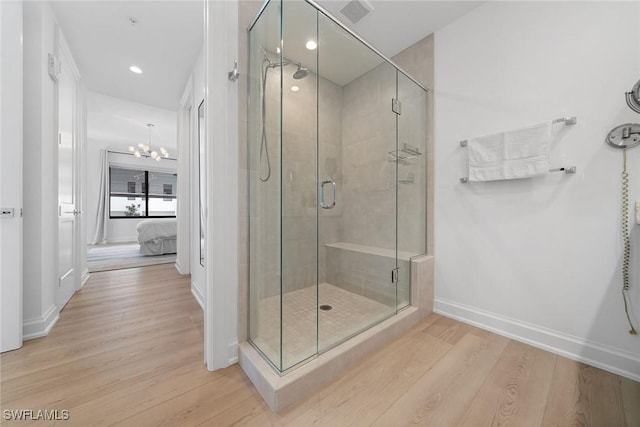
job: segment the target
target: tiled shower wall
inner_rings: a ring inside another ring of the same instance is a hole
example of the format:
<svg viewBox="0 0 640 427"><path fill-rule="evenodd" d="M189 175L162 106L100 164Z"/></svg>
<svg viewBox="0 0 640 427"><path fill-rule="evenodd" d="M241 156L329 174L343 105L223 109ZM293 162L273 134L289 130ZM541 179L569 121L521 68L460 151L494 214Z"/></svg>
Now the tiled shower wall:
<svg viewBox="0 0 640 427"><path fill-rule="evenodd" d="M341 189L341 198L344 202L345 213L343 219L345 242L368 246L390 249L395 248L395 211L396 163L389 161L389 151L395 150L395 126L396 118L391 108L391 101L395 96L395 67L384 63L344 86L345 107L342 140L344 163L344 185Z"/></svg>
<svg viewBox="0 0 640 427"><path fill-rule="evenodd" d="M296 67L290 66L285 68L283 84L283 120L282 193L282 281L283 291L288 292L317 284L316 274L320 275L320 282L324 281L324 244L339 240L342 208L338 205L333 209L321 211L320 229L316 230L318 178L317 170L321 179L331 179L341 186L342 156L340 141L342 122L342 88L322 77L318 83L320 90L316 89L316 75L312 72L304 79L294 80L291 75ZM290 87L295 84L301 89L297 92L291 92Z"/></svg>
<svg viewBox="0 0 640 427"><path fill-rule="evenodd" d="M342 197L345 203L343 219L344 242L393 250L396 245L396 172L399 183L397 190L397 239L398 250L415 254L425 253L427 199L426 195L428 140L423 137L429 133L427 107L422 90L401 73L398 73L397 90L395 68L384 63L344 86L343 145L344 184ZM398 117L398 148L402 148L405 142L418 149L423 155L404 161L392 162L389 152L396 150L396 116L391 109L391 100L397 96L402 102L401 113ZM400 59L433 55L432 43L427 38L399 54ZM422 83L428 87L432 81Z"/></svg>
<svg viewBox="0 0 640 427"><path fill-rule="evenodd" d="M409 257L425 253L426 235L427 104L424 91L389 64L383 63L344 86L343 129L341 138L343 157L343 183L338 192L343 209L342 224L342 245L326 249L330 255L325 266L329 283L392 306L397 302L400 308L408 303L410 280ZM418 149L421 155L398 162L391 154L402 148L405 142ZM401 102L401 114L397 116L391 109L391 100L397 97ZM390 271L399 267L399 282L395 285L389 281ZM396 244L401 257L395 262Z"/></svg>

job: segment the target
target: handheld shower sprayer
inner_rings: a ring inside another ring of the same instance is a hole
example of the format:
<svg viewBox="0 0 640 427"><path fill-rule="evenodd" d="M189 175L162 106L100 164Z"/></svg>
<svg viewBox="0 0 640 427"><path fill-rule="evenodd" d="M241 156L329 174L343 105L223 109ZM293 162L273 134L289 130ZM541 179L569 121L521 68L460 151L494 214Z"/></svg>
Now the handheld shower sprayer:
<svg viewBox="0 0 640 427"><path fill-rule="evenodd" d="M640 80L638 80L631 90L630 92L625 92L627 105L635 112L640 113Z"/></svg>
<svg viewBox="0 0 640 427"><path fill-rule="evenodd" d="M630 268L631 242L629 232L629 221L628 217L629 203L629 179L627 169L627 150L640 145L640 124L634 123L628 123L616 127L609 132L605 140L608 145L615 148L623 150L622 193L621 230L623 245L622 278L622 292L625 314L630 327L629 333L636 336L638 333L634 326L630 316L627 298L627 294L630 288ZM627 105L635 112L640 113L640 79L633 87L631 91L625 93Z"/></svg>

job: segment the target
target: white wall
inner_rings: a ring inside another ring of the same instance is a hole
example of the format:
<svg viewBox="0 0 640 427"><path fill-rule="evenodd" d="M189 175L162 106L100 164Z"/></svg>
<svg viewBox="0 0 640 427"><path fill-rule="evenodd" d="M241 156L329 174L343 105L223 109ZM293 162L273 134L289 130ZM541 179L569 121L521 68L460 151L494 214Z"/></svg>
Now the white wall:
<svg viewBox="0 0 640 427"><path fill-rule="evenodd" d="M23 57L22 34L22 23L23 7L21 2L6 2L0 2L0 91L1 95L0 110L0 203L1 209L10 208L14 210L13 217L0 217L0 352L16 349L22 346L22 288L23 284L22 223L21 211L23 196L22 191L23 123L22 114L23 86L22 65Z"/></svg>
<svg viewBox="0 0 640 427"><path fill-rule="evenodd" d="M24 51L23 62L24 71L23 82L24 158L28 159L23 168L24 201L23 236L24 241L23 334L26 338L44 335L53 325L59 316L55 300L58 274L57 257L57 201L58 197L57 178L57 152L54 116L55 84L48 74L47 65L47 55L55 51L54 39L55 19L48 2L23 2L24 13L23 40Z"/></svg>
<svg viewBox="0 0 640 427"><path fill-rule="evenodd" d="M624 95L640 77L640 2L488 2L436 33L435 79L436 151L435 233L436 237L436 310L640 380L640 336L629 335L621 295L621 245L620 221L622 152L605 145L604 139L609 129L627 122L640 122L640 117L625 106ZM460 184L458 179L465 175L466 151L457 144L462 139L514 128L568 115L576 115L579 123L572 127L556 126L551 158L553 166L577 165L577 175L554 173L544 177L514 181ZM631 311L637 329L640 325L640 226L632 225L632 271ZM630 201L640 200L640 148L629 151Z"/></svg>
<svg viewBox="0 0 640 427"><path fill-rule="evenodd" d="M148 129L145 123L153 123L151 137L152 147L165 146L173 158L177 158L177 132L176 127L177 119L176 112L149 106L126 100L92 92L87 93L87 133L86 166L86 202L85 215L87 227L87 244L94 240L100 178L100 149L127 151L128 146L148 141ZM108 242L137 241L136 226L139 220L123 219L108 220ZM132 156L111 154L109 158L111 163L122 166L143 164L151 170L176 172L178 163L173 160L163 160L159 163L149 159L137 159Z"/></svg>
<svg viewBox="0 0 640 427"><path fill-rule="evenodd" d="M233 68L234 60L238 60L238 2L228 2L206 1L205 6L205 114L207 150L207 232L205 311L205 358L209 371L228 366L238 361L237 321L238 273L238 154L238 82L228 81L228 72Z"/></svg>

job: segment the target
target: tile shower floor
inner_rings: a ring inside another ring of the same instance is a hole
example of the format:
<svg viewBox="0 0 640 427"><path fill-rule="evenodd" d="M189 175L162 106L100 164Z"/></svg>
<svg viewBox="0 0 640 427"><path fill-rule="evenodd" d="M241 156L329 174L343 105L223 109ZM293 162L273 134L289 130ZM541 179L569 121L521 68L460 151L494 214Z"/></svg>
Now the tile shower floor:
<svg viewBox="0 0 640 427"><path fill-rule="evenodd" d="M369 326L394 314L394 308L327 283L322 283L319 287L319 298L318 305L331 305L331 310L316 310L316 287L309 287L283 294L282 333L283 348L282 361L284 370L316 354L316 327L319 339L318 347L321 351L353 335ZM258 335L252 340L262 352L276 365L280 365L280 297L276 295L262 300L259 304L257 320L258 324ZM316 312L320 322L316 322Z"/></svg>

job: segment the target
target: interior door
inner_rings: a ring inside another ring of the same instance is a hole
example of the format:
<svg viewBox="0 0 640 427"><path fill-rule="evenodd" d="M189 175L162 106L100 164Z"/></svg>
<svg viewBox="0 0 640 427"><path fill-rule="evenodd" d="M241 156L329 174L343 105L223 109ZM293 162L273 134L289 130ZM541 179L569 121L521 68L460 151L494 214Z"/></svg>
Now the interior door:
<svg viewBox="0 0 640 427"><path fill-rule="evenodd" d="M61 64L61 71L58 76L58 191L58 208L59 220L58 224L59 266L57 301L58 306L61 310L76 290L77 277L76 260L76 235L77 231L76 218L79 213L76 196L76 138L74 116L76 105L76 79L71 69L63 60Z"/></svg>
<svg viewBox="0 0 640 427"><path fill-rule="evenodd" d="M23 174L23 129L22 106L23 102L22 57L22 2L0 2L0 37L2 56L0 63L0 90L2 94L0 102L1 141L0 148L0 280L0 353L22 347L22 315L23 298L22 291L23 281L22 270L23 262L22 245L23 220L21 213L23 198L22 194Z"/></svg>

